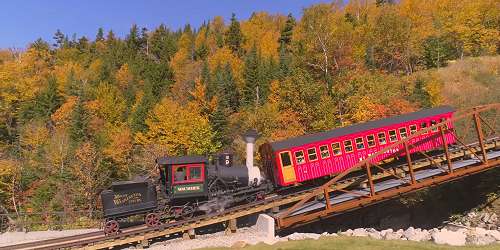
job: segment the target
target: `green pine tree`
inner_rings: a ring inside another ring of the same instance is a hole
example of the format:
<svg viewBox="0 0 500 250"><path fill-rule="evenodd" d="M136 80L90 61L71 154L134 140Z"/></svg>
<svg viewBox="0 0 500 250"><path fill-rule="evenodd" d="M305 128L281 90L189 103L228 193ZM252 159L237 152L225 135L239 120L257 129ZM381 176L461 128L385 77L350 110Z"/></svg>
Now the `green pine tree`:
<svg viewBox="0 0 500 250"><path fill-rule="evenodd" d="M102 41L100 42L104 41L104 32L103 28L100 27L98 30L98 32L97 32L95 41L97 42L98 41Z"/></svg>
<svg viewBox="0 0 500 250"><path fill-rule="evenodd" d="M216 89L218 98L218 105L226 112L232 113L237 111L239 107L239 97L236 86L234 77L230 65L227 63L223 69L219 64L215 70L215 77L213 85L211 87Z"/></svg>
<svg viewBox="0 0 500 250"><path fill-rule="evenodd" d="M28 102L21 106L20 118L25 121L28 121L34 118L39 118L45 121L48 121L51 115L59 108L63 101L63 98L58 91L57 87L57 83L55 77L50 76L47 81L48 81L47 86L38 93L32 101Z"/></svg>
<svg viewBox="0 0 500 250"><path fill-rule="evenodd" d="M216 92L216 89L214 88L210 73L209 65L207 60L204 60L203 63L201 71L201 81L206 87L206 92L207 90L206 96L209 101L215 94Z"/></svg>
<svg viewBox="0 0 500 250"><path fill-rule="evenodd" d="M279 52L283 49L287 52L289 52L289 47L291 43L293 32L293 27L294 29L296 23L295 19L292 15L291 12L287 17L284 28L281 32L280 37L278 41L280 45Z"/></svg>
<svg viewBox="0 0 500 250"><path fill-rule="evenodd" d="M153 106L154 104L155 103L151 93L149 91L144 94L144 95L141 100L141 101L135 110L131 115L130 120L130 128L131 128L133 132L145 132L148 128L145 122L146 119L149 111Z"/></svg>
<svg viewBox="0 0 500 250"><path fill-rule="evenodd" d="M243 37L241 32L240 25L239 21L236 18L235 14L233 13L231 18L231 22L229 27L225 35L226 35L225 40L227 46L235 53L239 55L241 52L241 45Z"/></svg>
<svg viewBox="0 0 500 250"><path fill-rule="evenodd" d="M83 103L82 97L79 97L77 103L76 103L71 116L71 121L69 129L69 134L73 145L76 145L81 142L89 138L88 127L88 115Z"/></svg>
<svg viewBox="0 0 500 250"><path fill-rule="evenodd" d="M246 57L245 60L244 74L245 82L242 95L242 101L243 105L248 106L256 105L257 91L259 84L259 60L257 52L256 46L254 45Z"/></svg>

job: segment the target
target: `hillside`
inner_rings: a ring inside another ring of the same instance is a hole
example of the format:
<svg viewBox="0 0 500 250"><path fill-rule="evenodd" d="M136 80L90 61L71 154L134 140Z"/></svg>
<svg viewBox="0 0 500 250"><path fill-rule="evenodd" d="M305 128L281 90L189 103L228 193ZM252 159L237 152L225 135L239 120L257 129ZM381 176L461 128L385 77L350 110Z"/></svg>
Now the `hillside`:
<svg viewBox="0 0 500 250"><path fill-rule="evenodd" d="M150 30L134 24L127 35L119 37L111 30L97 29L95 37L75 36L56 29L53 41L35 40L22 49L0 49L0 212L11 213L13 222L21 212L38 213L35 219L44 223L60 220L56 212L63 211L73 218L84 213L81 219L85 221L99 210L99 192L114 181L155 173L155 158L163 155L210 154L227 149L233 150L241 161L244 147L240 135L252 127L260 133L257 146L263 143L413 111L448 103L460 108L498 100L500 15L497 0L469 1L448 0L430 1L411 0L397 1L354 1L336 1L308 6L299 17L257 11L247 19L213 17L198 28L187 24L182 29L173 30L163 23Z"/></svg>

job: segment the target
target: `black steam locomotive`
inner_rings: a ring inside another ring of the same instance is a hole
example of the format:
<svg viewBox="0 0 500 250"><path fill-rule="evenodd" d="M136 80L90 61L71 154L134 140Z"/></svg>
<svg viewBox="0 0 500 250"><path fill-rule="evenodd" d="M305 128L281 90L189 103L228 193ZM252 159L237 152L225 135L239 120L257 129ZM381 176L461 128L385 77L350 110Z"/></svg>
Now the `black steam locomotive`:
<svg viewBox="0 0 500 250"><path fill-rule="evenodd" d="M245 136L247 143L247 153L246 166L233 166L233 156L229 153L221 153L216 156L216 160L209 161L205 156L161 157L156 160L159 173L158 177L154 179L150 178L118 182L113 183L110 189L101 193L105 222L104 233L109 234L114 234L120 231L119 221L127 220L130 216L142 215L147 226L154 227L166 221L192 218L195 214L208 214L220 211L237 204L252 202L264 198L273 188L272 184L266 181L262 176L259 169L253 166L253 144L257 135L255 131L249 131Z"/></svg>

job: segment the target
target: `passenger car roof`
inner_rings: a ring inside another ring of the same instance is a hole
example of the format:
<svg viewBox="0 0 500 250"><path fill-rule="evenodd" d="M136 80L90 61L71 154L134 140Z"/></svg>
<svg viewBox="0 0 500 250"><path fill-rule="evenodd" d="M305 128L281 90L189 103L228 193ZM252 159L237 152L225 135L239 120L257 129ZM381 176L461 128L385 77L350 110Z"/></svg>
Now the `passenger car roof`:
<svg viewBox="0 0 500 250"><path fill-rule="evenodd" d="M206 162L209 160L204 156L182 156L178 157L174 156L164 156L166 157L161 157L156 159L156 163L162 165L169 165L184 164L199 163Z"/></svg>
<svg viewBox="0 0 500 250"><path fill-rule="evenodd" d="M440 106L434 108L421 110L414 112L372 121L361 123L317 133L309 134L284 140L280 141L272 142L270 144L273 150L279 150L291 148L332 138L339 137L364 131L388 126L403 123L410 121L452 112L456 110L450 106Z"/></svg>

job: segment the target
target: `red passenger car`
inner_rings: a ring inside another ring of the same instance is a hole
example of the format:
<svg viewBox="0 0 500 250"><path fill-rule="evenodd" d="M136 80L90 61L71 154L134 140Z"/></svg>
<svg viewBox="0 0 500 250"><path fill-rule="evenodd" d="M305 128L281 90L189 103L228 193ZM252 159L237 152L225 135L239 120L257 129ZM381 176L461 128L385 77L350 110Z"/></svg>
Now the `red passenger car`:
<svg viewBox="0 0 500 250"><path fill-rule="evenodd" d="M271 178L277 186L287 186L300 183L345 171L370 155L422 129L444 121L450 119L455 111L452 107L446 106L434 108L368 122L362 123L318 133L306 135L285 140L265 144L261 146L260 151L265 171L270 180ZM413 139L411 143L415 146L410 152L431 150L443 144L437 128L429 132ZM448 129L445 135L448 143L454 143L453 130L453 125L450 121L447 125ZM394 156L395 151L378 156L376 162Z"/></svg>

